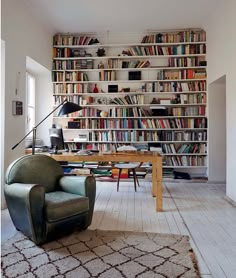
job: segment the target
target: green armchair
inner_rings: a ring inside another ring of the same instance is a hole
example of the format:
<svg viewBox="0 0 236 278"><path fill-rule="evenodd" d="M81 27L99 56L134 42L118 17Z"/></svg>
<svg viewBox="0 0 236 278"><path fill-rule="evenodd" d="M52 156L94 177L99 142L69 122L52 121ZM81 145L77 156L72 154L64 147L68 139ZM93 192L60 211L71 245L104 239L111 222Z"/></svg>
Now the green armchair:
<svg viewBox="0 0 236 278"><path fill-rule="evenodd" d="M41 244L45 242L53 239L72 230L76 227L85 229L91 224L93 215L96 191L96 182L93 176L82 177L70 176L64 176L63 170L59 163L49 156L40 154L34 155L26 155L14 161L8 168L6 174L4 191L7 205L13 222L17 230L19 230L37 244Z"/></svg>

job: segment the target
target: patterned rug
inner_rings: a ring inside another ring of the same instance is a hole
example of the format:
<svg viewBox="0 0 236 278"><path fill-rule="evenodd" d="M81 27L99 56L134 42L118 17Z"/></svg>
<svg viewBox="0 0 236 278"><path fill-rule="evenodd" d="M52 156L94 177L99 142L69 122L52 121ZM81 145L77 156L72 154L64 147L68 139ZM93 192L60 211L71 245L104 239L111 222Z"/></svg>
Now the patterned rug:
<svg viewBox="0 0 236 278"><path fill-rule="evenodd" d="M60 278L85 278L89 277L112 278L128 277L147 278L176 278L174 277L191 278L200 277L196 262L195 257L190 245L188 236L173 235L150 233L91 230L79 232L79 231L55 241L37 247L33 242L29 240L19 232L12 238L2 245L1 277L8 277L34 278L32 277L47 278L51 277Z"/></svg>

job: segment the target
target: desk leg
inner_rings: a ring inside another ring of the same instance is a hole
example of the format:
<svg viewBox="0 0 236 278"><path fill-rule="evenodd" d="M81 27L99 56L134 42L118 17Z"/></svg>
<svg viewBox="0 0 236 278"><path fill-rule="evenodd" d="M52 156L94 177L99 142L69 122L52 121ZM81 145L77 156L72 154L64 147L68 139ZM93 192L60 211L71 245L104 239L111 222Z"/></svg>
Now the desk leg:
<svg viewBox="0 0 236 278"><path fill-rule="evenodd" d="M153 162L152 165L152 196L155 197L157 196L157 189L158 183L157 172L158 174L157 167L157 162Z"/></svg>
<svg viewBox="0 0 236 278"><path fill-rule="evenodd" d="M162 197L162 159L160 158L159 157L157 162L156 160L152 165L152 195L156 197L156 211L162 212L161 211L163 210Z"/></svg>

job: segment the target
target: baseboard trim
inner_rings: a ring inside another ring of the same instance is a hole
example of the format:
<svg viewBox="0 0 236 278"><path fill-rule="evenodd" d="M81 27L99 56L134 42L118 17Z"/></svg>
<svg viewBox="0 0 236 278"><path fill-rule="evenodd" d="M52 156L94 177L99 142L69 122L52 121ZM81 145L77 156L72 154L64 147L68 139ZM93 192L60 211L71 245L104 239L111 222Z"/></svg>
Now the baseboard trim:
<svg viewBox="0 0 236 278"><path fill-rule="evenodd" d="M224 199L233 206L236 207L236 202L234 201L226 195L225 194Z"/></svg>

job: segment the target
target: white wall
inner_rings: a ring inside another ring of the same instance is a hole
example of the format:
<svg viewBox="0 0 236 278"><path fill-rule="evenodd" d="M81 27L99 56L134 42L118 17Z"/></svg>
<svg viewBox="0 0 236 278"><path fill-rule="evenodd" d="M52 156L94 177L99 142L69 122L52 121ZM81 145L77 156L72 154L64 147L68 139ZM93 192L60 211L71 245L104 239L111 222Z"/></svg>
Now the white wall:
<svg viewBox="0 0 236 278"><path fill-rule="evenodd" d="M5 117L5 129L5 167L7 167L10 162L24 153L24 143L21 143L15 150L11 150L12 146L16 144L25 134L25 83L26 61L26 56L29 56L49 70L51 69L52 34L47 30L42 28L33 16L28 12L25 6L21 5L21 1L15 0L2 0L2 37L6 43L6 93L5 106L6 110ZM21 100L24 104L24 116L13 116L11 106L12 100ZM36 104L36 109L42 109L49 99L51 99L50 90L51 86L47 89L48 99L44 97L39 99L40 102ZM16 79L19 72L19 80Z"/></svg>
<svg viewBox="0 0 236 278"><path fill-rule="evenodd" d="M1 84L0 103L0 108L1 106L0 113L0 184L4 184L4 141L5 119L5 42L1 40ZM1 198L1 207L3 207L5 206L5 202L4 198ZM1 185L1 196L3 196L3 188Z"/></svg>
<svg viewBox="0 0 236 278"><path fill-rule="evenodd" d="M216 182L225 183L226 181L226 81L225 76L209 84L208 91L208 142L210 142L208 149L208 181L212 183Z"/></svg>
<svg viewBox="0 0 236 278"><path fill-rule="evenodd" d="M226 194L231 200L236 201L236 157L236 122L235 118L236 92L235 63L236 59L236 50L235 52L236 38L235 34L236 18L235 14L236 8L236 0L229 0L227 1L222 1L222 5L218 10L214 10L205 27L207 34L207 45L208 77L208 82L209 84L226 74L226 123L227 127L226 150L227 163L226 168L226 180L227 184L226 189Z"/></svg>
<svg viewBox="0 0 236 278"><path fill-rule="evenodd" d="M4 159L4 165L1 165L4 173L9 164L18 157L24 154L24 145L23 141L15 150L10 149L25 135L25 98L26 100L25 88L26 56L29 56L49 70L51 70L52 34L47 30L42 28L36 20L27 10L25 6L21 5L21 1L15 0L1 0L1 36L5 43L5 143L3 147L5 152ZM49 81L48 86L44 83L44 95L42 98L38 98L39 101L36 105L36 111L43 108L46 110L48 100L51 100L51 85ZM12 100L18 100L23 101L24 107L23 116L12 116ZM2 204L4 203L3 194L2 196ZM1 189L4 187L1 181ZM47 92L48 98L44 97ZM39 94L41 92L35 92Z"/></svg>

